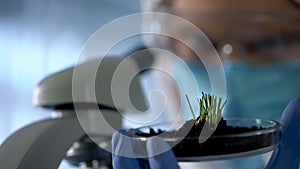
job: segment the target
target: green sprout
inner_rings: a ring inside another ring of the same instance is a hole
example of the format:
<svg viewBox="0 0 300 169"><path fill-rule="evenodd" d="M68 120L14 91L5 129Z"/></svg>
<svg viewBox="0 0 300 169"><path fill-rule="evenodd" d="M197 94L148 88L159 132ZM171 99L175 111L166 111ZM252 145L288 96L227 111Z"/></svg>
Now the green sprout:
<svg viewBox="0 0 300 169"><path fill-rule="evenodd" d="M205 94L203 91L202 93L202 97L197 99L198 104L200 108L199 111L199 117L198 115L197 119L194 111L192 107L189 99L187 95L186 96L187 101L191 112L195 121L195 123L196 125L200 123L200 122L207 121L211 124L216 124L222 117L222 111L224 107L227 102L227 100L225 100L222 104L222 98L220 97L216 97L215 95Z"/></svg>

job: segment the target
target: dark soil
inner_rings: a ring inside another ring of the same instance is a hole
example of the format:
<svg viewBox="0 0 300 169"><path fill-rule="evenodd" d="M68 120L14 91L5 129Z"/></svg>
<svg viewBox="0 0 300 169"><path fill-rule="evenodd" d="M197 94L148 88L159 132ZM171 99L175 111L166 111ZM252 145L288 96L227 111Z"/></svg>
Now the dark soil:
<svg viewBox="0 0 300 169"><path fill-rule="evenodd" d="M268 147L274 143L279 136L279 132L263 133L252 135L245 135L237 137L236 133L237 134L252 132L262 130L266 128L254 126L249 128L247 127L241 127L231 126L227 125L227 121L222 118L216 129L213 133L212 136L203 143L199 143L198 139L203 127L205 122L200 123L195 126L194 120L190 120L185 123L179 130L175 131L164 131L158 129L156 132L153 128L149 128L149 132L145 133L135 129L130 132L134 137L149 137L158 135L164 138L185 138L178 141L167 141L171 145L176 157L193 157L215 155L220 155L238 153L250 151Z"/></svg>

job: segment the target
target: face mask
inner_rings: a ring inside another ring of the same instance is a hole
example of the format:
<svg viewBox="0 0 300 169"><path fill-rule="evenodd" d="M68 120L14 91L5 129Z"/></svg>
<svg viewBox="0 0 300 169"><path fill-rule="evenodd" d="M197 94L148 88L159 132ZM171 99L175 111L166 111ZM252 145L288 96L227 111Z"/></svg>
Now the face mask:
<svg viewBox="0 0 300 169"><path fill-rule="evenodd" d="M267 65L253 66L240 62L229 62L224 64L224 68L227 76L228 96L228 103L224 111L224 116L243 117L248 117L270 119L280 121L282 111L291 99L300 96L300 63L291 63L291 62L272 64Z"/></svg>

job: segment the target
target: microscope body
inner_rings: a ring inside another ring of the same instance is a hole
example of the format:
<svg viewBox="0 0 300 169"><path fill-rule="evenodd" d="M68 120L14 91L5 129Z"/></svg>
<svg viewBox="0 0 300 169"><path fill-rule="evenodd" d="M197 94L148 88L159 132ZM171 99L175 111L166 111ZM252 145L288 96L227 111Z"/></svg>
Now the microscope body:
<svg viewBox="0 0 300 169"><path fill-rule="evenodd" d="M56 169L69 152L70 156L74 155L70 147L84 136L92 136L91 138L96 144L108 146L104 149L110 149L110 139L113 132L122 127L122 115L121 111L134 112L132 105L139 110L146 109L147 106L144 100L143 91L138 78L133 78L129 83L127 100L116 105L113 93L115 88L123 84L128 84L128 82L121 81L129 79L121 78L139 71L139 68L134 59L125 59L118 57L106 57L108 58L94 60L78 65L56 73L47 77L40 82L34 92L34 96L33 101L36 106L52 109L56 115L54 118L45 119L22 128L8 137L0 147L0 159L1 169L32 169L42 167L44 169ZM116 87L111 84L116 80L117 80ZM122 74L116 75L116 70ZM115 75L117 79L114 79Z"/></svg>

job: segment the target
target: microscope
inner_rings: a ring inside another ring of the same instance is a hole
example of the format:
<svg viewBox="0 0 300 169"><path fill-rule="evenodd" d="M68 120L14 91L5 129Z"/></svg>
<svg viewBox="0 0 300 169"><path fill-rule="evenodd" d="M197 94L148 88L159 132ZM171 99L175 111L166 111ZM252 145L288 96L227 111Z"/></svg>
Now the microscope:
<svg viewBox="0 0 300 169"><path fill-rule="evenodd" d="M36 122L22 128L8 137L0 147L0 159L1 169L32 169L36 168L51 169L57 169L64 158L71 164L85 168L96 168L102 165L107 168L111 168L111 154L109 153L111 138L114 131L123 127L123 112L136 113L136 110L147 110L147 105L144 99L143 89L141 85L139 75L135 72L141 72L140 67L137 60L133 58L111 57L91 60L56 73L44 78L37 86L34 92L33 102L36 106L54 110L54 115L50 118Z"/></svg>

